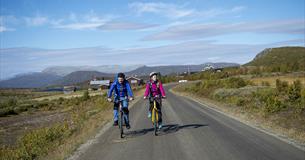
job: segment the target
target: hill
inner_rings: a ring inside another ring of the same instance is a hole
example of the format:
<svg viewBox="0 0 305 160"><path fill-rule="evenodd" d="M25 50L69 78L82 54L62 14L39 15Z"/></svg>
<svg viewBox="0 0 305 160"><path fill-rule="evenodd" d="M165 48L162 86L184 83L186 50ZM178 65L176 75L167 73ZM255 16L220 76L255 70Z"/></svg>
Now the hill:
<svg viewBox="0 0 305 160"><path fill-rule="evenodd" d="M0 81L0 88L39 88L50 84L55 81L63 77L57 75L45 73L37 72L38 73L34 73L22 75L17 76L8 80Z"/></svg>
<svg viewBox="0 0 305 160"><path fill-rule="evenodd" d="M154 71L162 73L160 74L162 75L167 75L181 73L190 71L191 72L197 72L202 71L203 68L210 65L214 67L215 68L223 68L235 66L239 66L239 64L233 63L204 63L206 64L194 65L177 65L159 66L144 66L134 70L126 73L127 75L131 75L144 76L149 74L149 73Z"/></svg>
<svg viewBox="0 0 305 160"><path fill-rule="evenodd" d="M282 47L278 48L268 48L259 53L253 60L246 64L244 65L247 66L257 66L257 67L261 66L271 71L304 71L305 69L305 47Z"/></svg>
<svg viewBox="0 0 305 160"><path fill-rule="evenodd" d="M99 66L57 66L49 67L43 70L42 72L46 73L53 74L61 76L65 76L73 72L80 71L96 71L106 73L113 73L124 72L128 72L136 69L143 66L144 65L101 65Z"/></svg>
<svg viewBox="0 0 305 160"><path fill-rule="evenodd" d="M52 85L61 85L59 86L65 85L69 85L76 84L91 80L92 79L96 77L100 78L104 77L105 78L110 78L114 77L114 74L102 73L103 72L93 71L75 71L77 72L73 72L53 82Z"/></svg>

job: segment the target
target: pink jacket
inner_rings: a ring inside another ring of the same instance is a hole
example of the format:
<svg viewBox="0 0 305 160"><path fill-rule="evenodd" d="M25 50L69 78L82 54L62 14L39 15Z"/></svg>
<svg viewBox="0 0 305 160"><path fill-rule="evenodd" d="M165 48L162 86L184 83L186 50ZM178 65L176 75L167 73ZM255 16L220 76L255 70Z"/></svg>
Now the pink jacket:
<svg viewBox="0 0 305 160"><path fill-rule="evenodd" d="M153 80L151 80L147 82L146 86L146 90L144 94L145 97L148 97L151 93L150 94L150 89L152 93L152 96L161 95L163 96L161 97L165 97L166 96L165 93L163 86L161 82L162 81L158 81L158 85L157 87L157 83L152 81ZM151 83L151 90L150 88L150 82ZM159 90L158 88L159 86Z"/></svg>

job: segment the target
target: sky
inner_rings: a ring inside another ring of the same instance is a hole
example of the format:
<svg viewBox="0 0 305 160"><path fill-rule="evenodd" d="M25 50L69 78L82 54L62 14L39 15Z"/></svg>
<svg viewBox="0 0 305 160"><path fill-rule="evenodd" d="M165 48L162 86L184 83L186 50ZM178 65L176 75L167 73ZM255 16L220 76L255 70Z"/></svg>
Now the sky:
<svg viewBox="0 0 305 160"><path fill-rule="evenodd" d="M265 48L285 46L304 46L305 26L304 0L214 0L193 0L185 1L181 0L163 1L84 0L0 0L0 79L2 79L29 72L38 72L47 67L53 66L112 65L116 64L125 65L131 65L140 64L152 66L159 65L190 64L200 64L208 62L231 62L243 64L253 59L256 54Z"/></svg>

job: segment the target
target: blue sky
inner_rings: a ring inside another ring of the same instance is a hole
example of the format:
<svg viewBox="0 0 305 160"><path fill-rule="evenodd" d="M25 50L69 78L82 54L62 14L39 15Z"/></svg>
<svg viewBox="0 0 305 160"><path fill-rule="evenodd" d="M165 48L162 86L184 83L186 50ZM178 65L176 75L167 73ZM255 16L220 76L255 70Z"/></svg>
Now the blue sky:
<svg viewBox="0 0 305 160"><path fill-rule="evenodd" d="M270 0L266 1L260 0L234 0L212 1L208 0L172 1L138 1L74 0L0 0L1 15L0 20L0 48L1 68L0 80L21 73L41 71L46 67L55 66L96 65L129 64L163 65L178 64L199 64L207 62L231 62L244 63L252 59L258 52L267 47L290 46L304 46L304 32L305 28L304 19L304 0Z"/></svg>

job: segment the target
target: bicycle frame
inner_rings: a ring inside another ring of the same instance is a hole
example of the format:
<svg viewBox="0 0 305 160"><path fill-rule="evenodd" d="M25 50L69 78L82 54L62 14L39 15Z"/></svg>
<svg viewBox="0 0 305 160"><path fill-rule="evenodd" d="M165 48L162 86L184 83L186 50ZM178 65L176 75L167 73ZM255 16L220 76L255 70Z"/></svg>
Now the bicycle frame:
<svg viewBox="0 0 305 160"><path fill-rule="evenodd" d="M154 134L157 135L158 127L158 122L159 118L158 111L156 104L156 100L154 97L153 102L152 114L151 118L154 128Z"/></svg>

